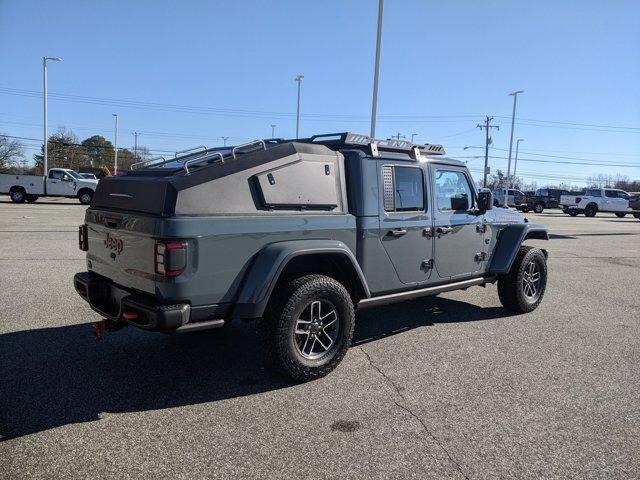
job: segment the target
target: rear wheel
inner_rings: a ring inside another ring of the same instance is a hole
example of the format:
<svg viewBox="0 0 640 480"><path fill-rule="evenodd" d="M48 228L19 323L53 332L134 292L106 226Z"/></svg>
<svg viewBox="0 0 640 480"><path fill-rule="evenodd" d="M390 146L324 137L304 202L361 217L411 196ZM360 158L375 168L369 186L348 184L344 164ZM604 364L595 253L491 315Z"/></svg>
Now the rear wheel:
<svg viewBox="0 0 640 480"><path fill-rule="evenodd" d="M598 211L598 209L596 205L587 205L584 211L585 216L588 217L595 217Z"/></svg>
<svg viewBox="0 0 640 480"><path fill-rule="evenodd" d="M354 309L351 297L343 285L334 279L323 275L307 275L289 282L283 287L277 287L263 317L258 323L258 332L264 345L268 359L274 368L297 381L307 381L319 378L331 372L342 360L345 355L352 338L355 321Z"/></svg>
<svg viewBox="0 0 640 480"><path fill-rule="evenodd" d="M567 212L570 216L575 217L578 215L578 211L576 210L568 210L568 212Z"/></svg>
<svg viewBox="0 0 640 480"><path fill-rule="evenodd" d="M522 246L518 252L509 272L498 279L498 292L500 300L504 307L515 312L524 313L533 311L541 302L546 288L547 276L547 269L546 258L541 250L528 246Z"/></svg>
<svg viewBox="0 0 640 480"><path fill-rule="evenodd" d="M615 215L619 218L624 218L626 215L626 213L620 212L616 212Z"/></svg>
<svg viewBox="0 0 640 480"><path fill-rule="evenodd" d="M10 197L13 203L22 203L25 201L26 197L25 191L21 188L16 188L10 192Z"/></svg>
<svg viewBox="0 0 640 480"><path fill-rule="evenodd" d="M640 213L634 213L634 216L635 218L640 220Z"/></svg>
<svg viewBox="0 0 640 480"><path fill-rule="evenodd" d="M540 203L536 203L534 206L534 212L540 214L538 213L542 213L544 209L544 205Z"/></svg>

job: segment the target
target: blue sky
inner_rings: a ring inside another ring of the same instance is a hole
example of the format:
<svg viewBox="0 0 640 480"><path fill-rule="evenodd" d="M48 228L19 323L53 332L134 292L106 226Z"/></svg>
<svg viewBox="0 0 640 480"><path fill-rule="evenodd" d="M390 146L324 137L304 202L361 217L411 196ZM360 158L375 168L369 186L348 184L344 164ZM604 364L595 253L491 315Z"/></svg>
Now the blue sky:
<svg viewBox="0 0 640 480"><path fill-rule="evenodd" d="M41 56L63 56L64 62L49 66L49 131L62 124L70 128L82 139L94 133L113 139L113 112L120 114L120 146L133 146L133 130L141 132L139 143L159 152L203 144L219 144L225 135L231 144L270 135L270 124L276 124L276 136L291 137L295 134L295 74L303 73L301 135L346 130L368 134L378 0L270 1L243 0L198 2L140 1L68 1L62 2L0 0L0 133L31 138L41 138ZM386 0L383 39L377 137L416 134L416 141L442 143L450 155L465 160L478 178L483 160L470 157L483 154L482 146L485 134L475 127L485 114L496 116L492 156L507 157L513 89L526 91L519 98L515 138L522 138L518 172L541 185L565 181L579 186L591 173L619 173L640 179L640 1L470 1ZM491 158L491 167L506 169L506 158ZM27 141L30 156L38 147L36 141Z"/></svg>

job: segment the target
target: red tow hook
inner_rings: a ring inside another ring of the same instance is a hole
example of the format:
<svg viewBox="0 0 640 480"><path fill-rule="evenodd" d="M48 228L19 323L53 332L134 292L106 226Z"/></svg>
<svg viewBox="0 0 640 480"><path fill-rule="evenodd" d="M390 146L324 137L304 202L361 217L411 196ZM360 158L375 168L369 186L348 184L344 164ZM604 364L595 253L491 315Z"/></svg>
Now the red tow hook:
<svg viewBox="0 0 640 480"><path fill-rule="evenodd" d="M97 341L101 340L103 332L105 329L105 320L101 320L93 323L92 328L95 337Z"/></svg>

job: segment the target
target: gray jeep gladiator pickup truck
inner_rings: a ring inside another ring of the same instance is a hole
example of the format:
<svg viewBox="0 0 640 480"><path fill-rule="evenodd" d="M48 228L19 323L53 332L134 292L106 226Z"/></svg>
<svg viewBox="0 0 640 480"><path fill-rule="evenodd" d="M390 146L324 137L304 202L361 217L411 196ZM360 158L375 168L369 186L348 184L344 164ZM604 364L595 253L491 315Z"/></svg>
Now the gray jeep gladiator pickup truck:
<svg viewBox="0 0 640 480"><path fill-rule="evenodd" d="M219 327L233 319L254 319L272 365L298 382L322 377L336 367L344 356L353 336L355 309L497 282L500 301L515 313L534 310L543 299L547 277L546 251L522 245L528 239L548 239L546 227L529 223L516 211L494 207L490 191L477 191L465 164L445 157L442 146L393 140L378 141L364 135L339 133L294 140L260 140L240 146L194 149L168 160L162 158L145 163L121 176L101 179L79 232L79 246L86 254L87 271L74 275L74 288L104 320L93 325L97 333L130 325L150 331L187 332Z"/></svg>

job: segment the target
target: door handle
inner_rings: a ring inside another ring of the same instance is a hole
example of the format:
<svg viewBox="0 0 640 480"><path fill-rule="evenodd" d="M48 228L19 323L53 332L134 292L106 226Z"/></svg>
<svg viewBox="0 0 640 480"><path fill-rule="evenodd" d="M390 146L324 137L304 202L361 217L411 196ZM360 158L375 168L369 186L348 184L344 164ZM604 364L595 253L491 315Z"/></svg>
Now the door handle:
<svg viewBox="0 0 640 480"><path fill-rule="evenodd" d="M403 228L398 228L391 230L387 233L390 235L395 237L399 237L405 235L407 232L407 230Z"/></svg>
<svg viewBox="0 0 640 480"><path fill-rule="evenodd" d="M449 226L440 226L436 228L436 232L441 235L443 235L449 233L453 230L453 227Z"/></svg>

